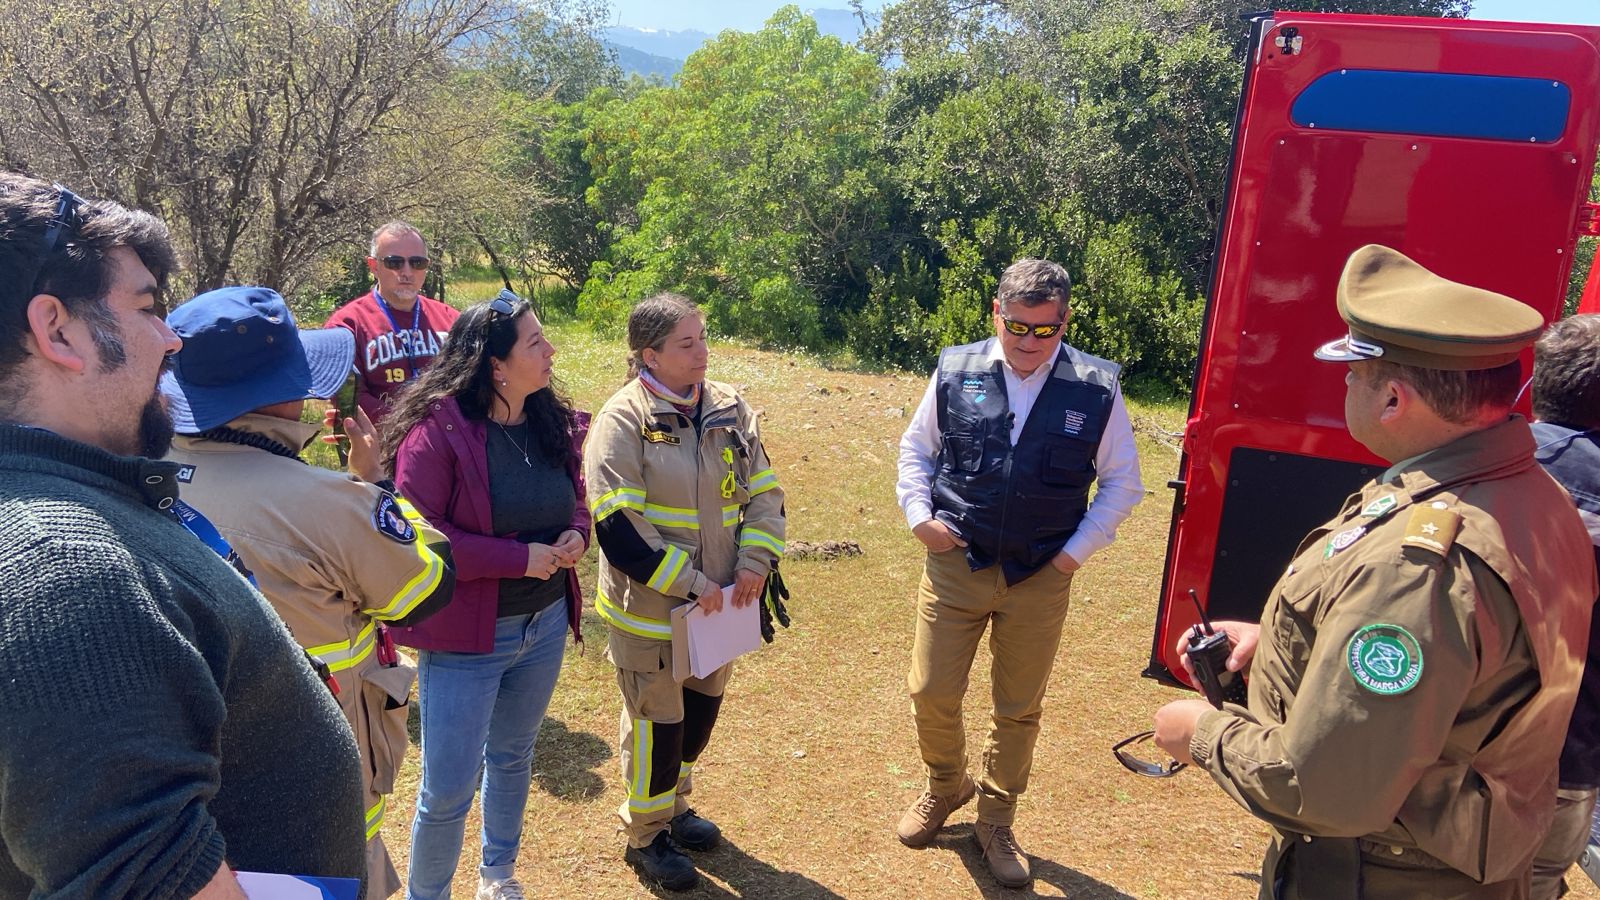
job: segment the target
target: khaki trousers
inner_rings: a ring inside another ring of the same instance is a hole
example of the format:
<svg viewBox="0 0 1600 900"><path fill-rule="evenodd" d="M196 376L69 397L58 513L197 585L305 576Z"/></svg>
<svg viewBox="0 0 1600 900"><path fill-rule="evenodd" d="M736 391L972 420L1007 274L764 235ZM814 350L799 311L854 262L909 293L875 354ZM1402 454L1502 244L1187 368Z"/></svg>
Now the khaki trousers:
<svg viewBox="0 0 1600 900"><path fill-rule="evenodd" d="M1024 581L1008 588L998 565L972 573L961 550L928 554L918 594L916 626L908 684L929 791L946 797L955 794L967 769L962 704L978 644L988 629L992 663L992 722L977 779L979 820L996 825L1012 825L1018 799L1027 786L1048 681L1059 644L1069 599L1071 577L1048 565Z"/></svg>
<svg viewBox="0 0 1600 900"><path fill-rule="evenodd" d="M1565 872L1579 859L1588 843L1597 794L1596 789L1577 790L1561 789L1557 794L1555 813L1550 830L1534 858L1532 874L1532 900L1554 900L1567 894L1569 890L1564 881Z"/></svg>
<svg viewBox="0 0 1600 900"><path fill-rule="evenodd" d="M692 767L707 744L719 712L732 662L703 679L691 677L680 684L673 679L671 641L644 639L610 629L607 653L616 668L619 690L624 701L619 724L619 754L627 794L617 811L630 847L647 847L661 831L668 829L671 818L689 809L686 797L692 792Z"/></svg>

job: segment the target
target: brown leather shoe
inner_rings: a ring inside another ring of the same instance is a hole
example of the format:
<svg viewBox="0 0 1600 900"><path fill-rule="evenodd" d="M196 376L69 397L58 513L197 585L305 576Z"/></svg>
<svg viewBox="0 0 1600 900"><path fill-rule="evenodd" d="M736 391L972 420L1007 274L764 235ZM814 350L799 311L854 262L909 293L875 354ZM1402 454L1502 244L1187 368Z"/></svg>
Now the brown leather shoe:
<svg viewBox="0 0 1600 900"><path fill-rule="evenodd" d="M1017 844L1012 826L994 825L979 820L975 825L974 835L983 852L984 860L996 881L1005 887L1024 887L1031 881L1030 865L1026 856Z"/></svg>
<svg viewBox="0 0 1600 900"><path fill-rule="evenodd" d="M942 827L950 814L971 801L975 793L975 784L969 775L964 775L955 797L943 797L926 790L908 809L902 817L897 828L897 837L905 846L918 847L927 845Z"/></svg>

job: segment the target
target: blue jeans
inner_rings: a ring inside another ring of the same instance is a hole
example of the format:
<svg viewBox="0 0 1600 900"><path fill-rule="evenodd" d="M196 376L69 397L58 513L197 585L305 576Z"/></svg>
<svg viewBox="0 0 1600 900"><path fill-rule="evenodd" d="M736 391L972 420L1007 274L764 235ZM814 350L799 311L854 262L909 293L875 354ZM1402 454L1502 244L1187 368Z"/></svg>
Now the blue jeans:
<svg viewBox="0 0 1600 900"><path fill-rule="evenodd" d="M503 617L497 620L493 650L480 654L420 650L418 664L422 773L412 830L407 896L411 900L447 899L461 852L466 819L480 770L482 774L482 879L502 879L513 874L531 780L534 744L561 667L567 626L565 599L533 615Z"/></svg>

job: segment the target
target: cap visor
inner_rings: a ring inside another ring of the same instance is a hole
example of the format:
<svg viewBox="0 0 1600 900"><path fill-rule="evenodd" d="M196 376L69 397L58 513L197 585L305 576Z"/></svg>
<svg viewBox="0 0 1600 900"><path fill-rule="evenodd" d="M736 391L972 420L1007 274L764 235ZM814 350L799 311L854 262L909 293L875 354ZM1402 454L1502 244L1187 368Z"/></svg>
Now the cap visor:
<svg viewBox="0 0 1600 900"><path fill-rule="evenodd" d="M1360 351L1352 348L1350 342L1350 338L1347 336L1327 343L1318 348L1314 353L1315 358L1322 361L1345 363L1379 358L1381 354L1374 354Z"/></svg>

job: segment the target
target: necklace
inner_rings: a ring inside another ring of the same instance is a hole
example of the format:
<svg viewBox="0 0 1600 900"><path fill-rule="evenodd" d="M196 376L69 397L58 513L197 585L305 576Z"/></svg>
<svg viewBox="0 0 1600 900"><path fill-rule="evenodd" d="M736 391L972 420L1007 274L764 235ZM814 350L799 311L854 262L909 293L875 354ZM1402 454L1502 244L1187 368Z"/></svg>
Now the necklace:
<svg viewBox="0 0 1600 900"><path fill-rule="evenodd" d="M507 429L499 422L491 419L501 431L506 438L521 455L526 466L531 468L531 462L529 450L531 447L531 435L527 445L520 444L512 437Z"/></svg>

